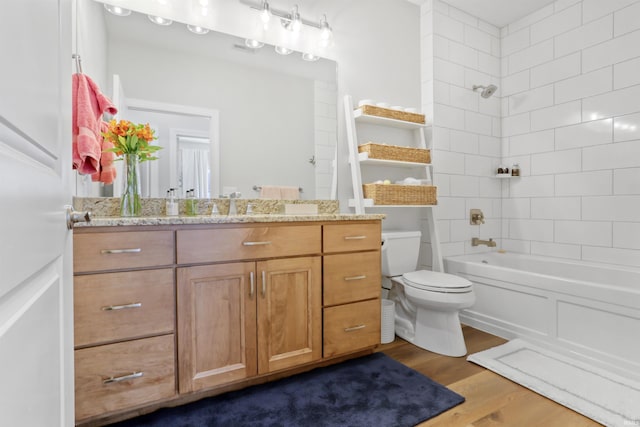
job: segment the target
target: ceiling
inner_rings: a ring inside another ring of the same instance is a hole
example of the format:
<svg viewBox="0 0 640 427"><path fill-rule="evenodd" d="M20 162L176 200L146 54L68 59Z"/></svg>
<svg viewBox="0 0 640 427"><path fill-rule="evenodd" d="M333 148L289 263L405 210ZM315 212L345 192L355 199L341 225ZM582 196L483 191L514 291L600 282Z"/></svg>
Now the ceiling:
<svg viewBox="0 0 640 427"><path fill-rule="evenodd" d="M501 28L519 19L552 3L554 0L442 0L445 2L467 13Z"/></svg>

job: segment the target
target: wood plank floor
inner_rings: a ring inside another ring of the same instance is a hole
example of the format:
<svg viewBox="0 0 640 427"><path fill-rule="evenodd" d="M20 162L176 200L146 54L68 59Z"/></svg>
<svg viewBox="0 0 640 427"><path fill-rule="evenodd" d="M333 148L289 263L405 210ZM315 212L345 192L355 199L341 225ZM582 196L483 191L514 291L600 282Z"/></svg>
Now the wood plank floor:
<svg viewBox="0 0 640 427"><path fill-rule="evenodd" d="M420 427L446 426L451 427L475 426L479 427L494 426L526 427L533 426L556 427L583 427L600 426L600 424L482 367L466 361L466 357L455 358L443 356L424 350L396 337L394 342L380 346L377 350L414 369L465 397L465 402L434 418L420 424ZM467 326L463 330L469 355L504 343L506 340Z"/></svg>

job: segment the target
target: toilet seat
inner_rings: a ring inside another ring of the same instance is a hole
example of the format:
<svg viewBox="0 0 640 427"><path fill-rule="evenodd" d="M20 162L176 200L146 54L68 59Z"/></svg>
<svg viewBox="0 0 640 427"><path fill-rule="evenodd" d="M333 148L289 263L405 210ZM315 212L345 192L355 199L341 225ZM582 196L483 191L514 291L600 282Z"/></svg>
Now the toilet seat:
<svg viewBox="0 0 640 427"><path fill-rule="evenodd" d="M467 293L472 291L472 283L466 279L455 275L425 270L416 271L402 274L403 281L407 285L419 289L431 292L444 293Z"/></svg>

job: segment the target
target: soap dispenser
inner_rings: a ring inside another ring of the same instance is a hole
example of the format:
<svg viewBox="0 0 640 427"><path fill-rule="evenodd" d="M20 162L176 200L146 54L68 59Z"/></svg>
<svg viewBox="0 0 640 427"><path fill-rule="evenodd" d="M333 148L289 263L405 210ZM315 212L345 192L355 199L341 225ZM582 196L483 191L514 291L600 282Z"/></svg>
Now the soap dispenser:
<svg viewBox="0 0 640 427"><path fill-rule="evenodd" d="M175 188L170 188L167 192L167 197L165 205L165 214L168 216L179 216L179 209L178 204L175 198Z"/></svg>
<svg viewBox="0 0 640 427"><path fill-rule="evenodd" d="M191 189L186 192L186 215L190 216L194 216L197 215L197 211L195 195L195 190Z"/></svg>

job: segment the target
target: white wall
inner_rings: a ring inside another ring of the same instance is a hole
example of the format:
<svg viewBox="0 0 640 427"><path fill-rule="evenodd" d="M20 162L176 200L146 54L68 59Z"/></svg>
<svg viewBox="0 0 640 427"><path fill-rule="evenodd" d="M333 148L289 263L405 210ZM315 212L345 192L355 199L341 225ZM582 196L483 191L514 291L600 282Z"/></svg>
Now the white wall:
<svg viewBox="0 0 640 427"><path fill-rule="evenodd" d="M500 140L501 132L500 89L489 99L482 98L479 93L472 90L473 85L500 84L500 34L498 28L450 6L439 0L427 0L421 7L421 29L422 77L423 109L433 118L433 143L434 183L438 188L438 228L444 256L454 255L487 250L485 246L471 247L471 237L500 239L501 195L500 182L493 177L501 157ZM473 208L481 208L485 216L485 225L470 225L469 212ZM423 257L429 253L425 245L423 252L422 265L429 265L429 261Z"/></svg>
<svg viewBox="0 0 640 427"><path fill-rule="evenodd" d="M338 151L338 196L342 212L352 212L348 207L348 199L353 197L353 193L348 160L348 151L343 100L344 95L351 95L355 101L362 99L372 99L387 102L392 105L419 106L421 101L420 84L420 7L405 0L328 0L322 2L322 8L326 10L334 29L335 46L331 49L338 64L338 90L339 94L338 113L339 146ZM383 230L395 229L414 230L421 228L419 210L415 208L404 208L384 209L378 208L367 212L386 213L387 217L383 222Z"/></svg>
<svg viewBox="0 0 640 427"><path fill-rule="evenodd" d="M523 177L505 183L502 211L503 221L503 247L512 251L635 266L640 265L640 120L640 1L560 0L502 29L502 39L503 153L506 161L520 163Z"/></svg>

